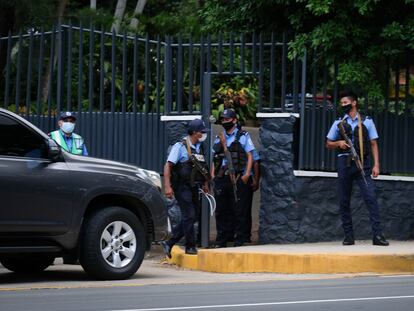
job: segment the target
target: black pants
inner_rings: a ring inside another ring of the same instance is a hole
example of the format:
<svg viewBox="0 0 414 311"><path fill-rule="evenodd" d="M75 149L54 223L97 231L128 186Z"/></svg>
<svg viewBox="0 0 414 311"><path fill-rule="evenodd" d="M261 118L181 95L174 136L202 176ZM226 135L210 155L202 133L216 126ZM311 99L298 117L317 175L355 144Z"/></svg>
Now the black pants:
<svg viewBox="0 0 414 311"><path fill-rule="evenodd" d="M244 184L240 177L237 180L237 194L239 199L236 203L234 197L232 184L229 176L227 175L223 177L215 177L215 186L216 212L215 211L217 233L216 242L219 243L223 243L231 241L240 242L246 242L250 237L247 233L249 225L249 219L248 215L250 203L251 178L247 184Z"/></svg>
<svg viewBox="0 0 414 311"><path fill-rule="evenodd" d="M377 235L381 234L379 210L376 198L375 187L371 178L371 169L368 158L364 164L364 173L367 185L365 183L354 161L351 161L348 167L348 156L340 156L338 159L338 174L339 186L340 208L342 215L342 222L345 235L353 236L353 226L350 205L353 182L355 180L360 188L361 193L369 212L373 235Z"/></svg>
<svg viewBox="0 0 414 311"><path fill-rule="evenodd" d="M181 214L181 222L177 226L173 228L172 236L167 242L171 247L183 238L181 237L185 237L185 243L186 247L194 247L196 244L194 224L198 218L200 211L201 205L199 195L198 193L199 187L191 187L189 183L181 183L176 186L174 190L177 201L180 208Z"/></svg>

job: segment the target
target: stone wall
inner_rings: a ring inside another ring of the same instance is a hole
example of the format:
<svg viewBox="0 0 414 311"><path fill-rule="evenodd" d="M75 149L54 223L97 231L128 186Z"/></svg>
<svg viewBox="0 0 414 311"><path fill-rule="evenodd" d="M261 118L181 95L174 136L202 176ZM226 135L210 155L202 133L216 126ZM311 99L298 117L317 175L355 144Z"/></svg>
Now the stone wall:
<svg viewBox="0 0 414 311"><path fill-rule="evenodd" d="M297 242L310 242L338 240L343 238L343 231L341 225L337 191L337 179L328 177L296 177L295 188L296 208L301 216L301 224L299 230L292 230L288 227L281 229L289 231L297 236ZM414 239L414 182L376 180L374 179L384 235L388 238L399 240ZM369 213L364 203L358 185L354 183L353 193L351 204L355 238L358 239L371 239L372 237Z"/></svg>
<svg viewBox="0 0 414 311"><path fill-rule="evenodd" d="M259 151L261 159L262 176L261 183L261 202L259 214L259 243L290 243L297 242L297 237L295 231L299 228L300 222L300 214L296 206L294 198L295 178L293 172L293 154L292 149L294 125L296 120L293 116L289 118L280 118L264 119L261 126L259 134ZM286 226L291 227L288 231Z"/></svg>
<svg viewBox="0 0 414 311"><path fill-rule="evenodd" d="M262 160L261 202L259 216L259 243L295 243L329 241L342 240L343 236L338 200L337 179L330 177L295 177L293 169L293 155L292 148L295 117L281 118L264 119L260 131L260 153ZM390 239L405 240L414 238L414 182L379 180L374 180L376 188L384 235ZM372 237L368 211L363 201L358 187L355 182L351 204L353 215L354 233L356 239L371 239Z"/></svg>
<svg viewBox="0 0 414 311"><path fill-rule="evenodd" d="M169 146L172 145L178 141L179 141L189 133L187 133L188 121L167 121L166 125L167 141Z"/></svg>

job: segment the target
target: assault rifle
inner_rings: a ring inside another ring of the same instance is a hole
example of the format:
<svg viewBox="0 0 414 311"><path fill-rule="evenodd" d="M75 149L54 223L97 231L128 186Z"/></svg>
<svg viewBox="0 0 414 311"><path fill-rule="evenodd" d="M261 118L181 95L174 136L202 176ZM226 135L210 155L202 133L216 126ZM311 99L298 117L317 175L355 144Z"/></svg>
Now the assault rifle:
<svg viewBox="0 0 414 311"><path fill-rule="evenodd" d="M186 142L187 149L189 156L189 158L192 163L196 169L197 170L192 170L190 181L191 186L195 185L194 184L195 174L198 171L209 184L212 192L214 187L214 186L212 182L212 178L210 173L208 169L202 164L200 162L197 158L197 155L191 153L191 148L190 148L188 139L186 139L185 144Z"/></svg>
<svg viewBox="0 0 414 311"><path fill-rule="evenodd" d="M239 200L237 193L237 183L236 174L233 163L230 151L228 150L226 142L224 135L224 131L219 134L220 141L223 147L224 152L226 160L227 160L228 170L230 178L232 185L235 202L238 202Z"/></svg>
<svg viewBox="0 0 414 311"><path fill-rule="evenodd" d="M346 143L350 146L351 157L352 159L355 163L360 172L361 175L366 185L368 185L365 177L364 170L361 159L360 158L351 140L346 133L342 121L340 121L338 125L340 132L341 136L345 139Z"/></svg>
<svg viewBox="0 0 414 311"><path fill-rule="evenodd" d="M196 156L197 155L191 154L190 157L190 159L197 171L204 177L205 181L210 182L212 178L211 177L210 173L206 167L200 163Z"/></svg>

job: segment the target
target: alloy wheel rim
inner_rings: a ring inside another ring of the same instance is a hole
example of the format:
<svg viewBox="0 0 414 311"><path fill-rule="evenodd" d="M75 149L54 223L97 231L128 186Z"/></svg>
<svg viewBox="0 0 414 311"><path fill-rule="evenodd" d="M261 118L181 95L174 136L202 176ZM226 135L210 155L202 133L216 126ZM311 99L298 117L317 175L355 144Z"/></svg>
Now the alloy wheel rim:
<svg viewBox="0 0 414 311"><path fill-rule="evenodd" d="M134 232L132 228L126 223L122 221L114 221L107 226L103 231L100 240L100 244L101 254L104 259L106 263L115 268L122 268L126 266L131 262L134 257L136 253L136 237Z"/></svg>

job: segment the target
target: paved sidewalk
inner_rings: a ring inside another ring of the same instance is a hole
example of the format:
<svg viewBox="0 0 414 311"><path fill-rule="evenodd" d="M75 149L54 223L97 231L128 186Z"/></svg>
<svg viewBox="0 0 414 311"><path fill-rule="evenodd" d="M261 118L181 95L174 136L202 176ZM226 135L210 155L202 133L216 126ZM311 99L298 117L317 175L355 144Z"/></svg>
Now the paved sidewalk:
<svg viewBox="0 0 414 311"><path fill-rule="evenodd" d="M197 256L186 255L182 248L175 246L172 251L173 258L168 261L184 268L204 271L226 273L240 273L263 272L303 274L358 273L414 273L414 241L390 241L390 246L386 247L380 246L373 246L371 241L356 241L356 245L350 246L344 246L339 242L333 242L279 245L257 245L216 249L200 249Z"/></svg>

